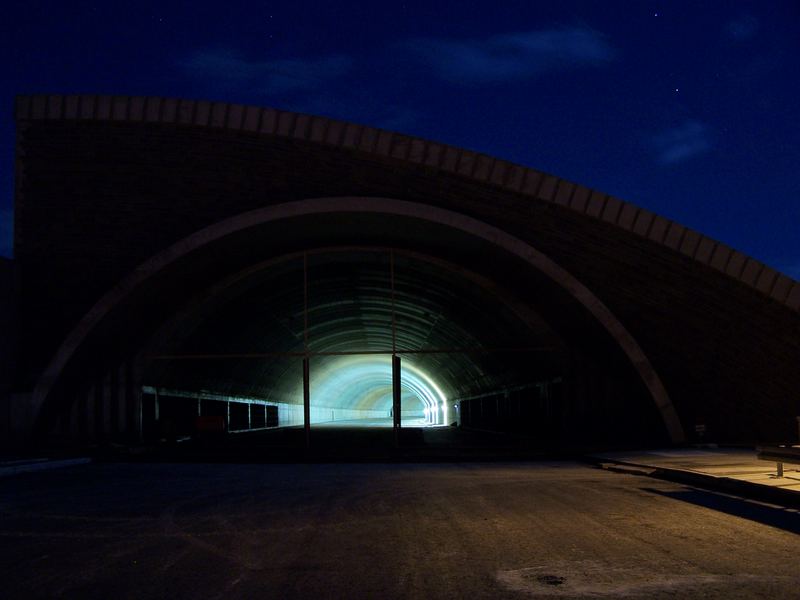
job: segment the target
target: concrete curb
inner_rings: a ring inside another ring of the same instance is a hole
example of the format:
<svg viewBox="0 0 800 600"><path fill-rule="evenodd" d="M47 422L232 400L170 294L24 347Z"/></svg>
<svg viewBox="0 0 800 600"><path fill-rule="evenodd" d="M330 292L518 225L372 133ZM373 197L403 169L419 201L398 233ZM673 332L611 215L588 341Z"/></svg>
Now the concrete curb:
<svg viewBox="0 0 800 600"><path fill-rule="evenodd" d="M646 476L690 485L707 489L726 493L764 502L793 507L800 507L800 493L793 491L726 477L721 477L698 472L617 460L598 456L588 456L587 459L594 464L612 471ZM630 468L609 467L605 465L616 465Z"/></svg>
<svg viewBox="0 0 800 600"><path fill-rule="evenodd" d="M42 471L81 465L90 463L93 459L86 457L58 460L40 459L34 459L14 461L0 463L0 477L5 477L25 473Z"/></svg>

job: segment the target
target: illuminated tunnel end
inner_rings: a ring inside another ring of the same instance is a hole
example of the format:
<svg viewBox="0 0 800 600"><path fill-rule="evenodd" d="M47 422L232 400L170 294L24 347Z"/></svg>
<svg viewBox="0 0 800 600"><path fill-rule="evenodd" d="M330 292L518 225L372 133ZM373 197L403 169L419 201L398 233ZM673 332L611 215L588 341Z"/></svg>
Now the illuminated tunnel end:
<svg viewBox="0 0 800 600"><path fill-rule="evenodd" d="M356 355L312 358L310 369L310 398L312 410L312 422L351 421L365 420L390 422L392 406L392 378L391 357L386 355ZM449 410L447 396L431 375L408 360L403 360L401 370L401 395L402 417L404 422L427 426L448 424ZM301 382L297 387L294 394L298 404L302 404L303 392Z"/></svg>

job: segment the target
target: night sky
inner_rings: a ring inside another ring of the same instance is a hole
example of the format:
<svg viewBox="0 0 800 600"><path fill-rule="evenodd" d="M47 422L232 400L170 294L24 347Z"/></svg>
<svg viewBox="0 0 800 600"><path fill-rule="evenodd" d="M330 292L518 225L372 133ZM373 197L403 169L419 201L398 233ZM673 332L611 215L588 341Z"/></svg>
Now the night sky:
<svg viewBox="0 0 800 600"><path fill-rule="evenodd" d="M198 0L188 3L152 2L13 2L4 9L0 29L0 115L0 254L11 255L13 199L13 95L36 93L89 93L172 96L264 105L367 124L464 147L539 169L620 197L712 236L798 279L800 275L800 1L779 2L538 2L532 1L456 2L251 2Z"/></svg>

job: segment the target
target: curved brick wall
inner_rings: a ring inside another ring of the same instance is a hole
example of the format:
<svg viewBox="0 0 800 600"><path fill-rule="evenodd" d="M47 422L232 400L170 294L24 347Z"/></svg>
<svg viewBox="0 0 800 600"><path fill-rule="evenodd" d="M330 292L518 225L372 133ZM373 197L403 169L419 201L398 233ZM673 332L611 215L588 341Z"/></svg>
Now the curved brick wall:
<svg viewBox="0 0 800 600"><path fill-rule="evenodd" d="M586 284L635 336L663 378L688 430L697 418L730 438L779 438L795 431L794 415L800 413L800 375L796 366L800 351L800 283L743 254L688 228L618 199L559 178L481 154L391 132L313 116L233 104L161 98L94 96L27 96L17 98L18 137L16 255L19 262L26 326L42 344L23 348L26 368L17 386L28 387L69 331L103 293L147 258L193 232L228 217L272 203L324 196L381 196L428 203L473 216L528 241Z"/></svg>
<svg viewBox="0 0 800 600"><path fill-rule="evenodd" d="M475 152L383 130L330 119L268 108L227 103L168 98L89 95L18 96L16 106L16 120L59 119L126 121L190 125L282 136L394 158L456 174L544 201L554 203L617 226L682 253L714 268L796 310L800 310L800 283L760 262L698 232L625 201L548 174Z"/></svg>

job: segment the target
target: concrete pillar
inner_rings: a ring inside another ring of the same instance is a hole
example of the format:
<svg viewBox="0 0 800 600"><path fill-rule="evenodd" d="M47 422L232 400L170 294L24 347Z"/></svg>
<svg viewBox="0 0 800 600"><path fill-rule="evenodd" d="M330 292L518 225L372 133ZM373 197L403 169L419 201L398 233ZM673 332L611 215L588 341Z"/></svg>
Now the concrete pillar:
<svg viewBox="0 0 800 600"><path fill-rule="evenodd" d="M393 402L393 425L395 429L399 429L401 426L401 413L402 409L401 402L401 360L399 356L392 356L392 380Z"/></svg>
<svg viewBox="0 0 800 600"><path fill-rule="evenodd" d="M99 401L101 404L101 418L99 430L104 441L109 439L113 436L112 423L112 377L110 372L106 372L102 377L100 388L100 396Z"/></svg>
<svg viewBox="0 0 800 600"><path fill-rule="evenodd" d="M116 397L116 429L118 436L121 440L127 438L129 422L128 415L128 405L129 401L128 394L128 388L129 374L127 362L123 362L114 370L117 374Z"/></svg>
<svg viewBox="0 0 800 600"><path fill-rule="evenodd" d="M114 439L118 438L119 434L120 407L119 404L119 371L115 368L110 368L107 377L106 402L108 425L108 429L110 438Z"/></svg>
<svg viewBox="0 0 800 600"><path fill-rule="evenodd" d="M142 387L142 367L139 359L135 359L128 363L127 390L126 396L128 399L128 409L129 437L134 442L140 442L143 438L143 410Z"/></svg>

